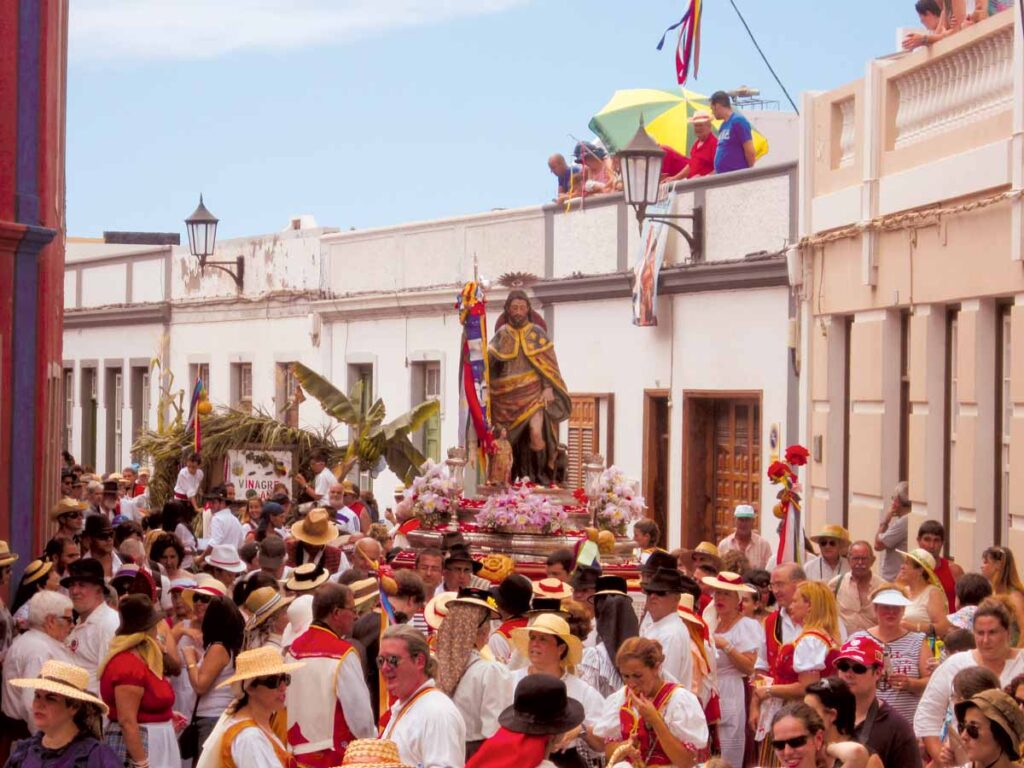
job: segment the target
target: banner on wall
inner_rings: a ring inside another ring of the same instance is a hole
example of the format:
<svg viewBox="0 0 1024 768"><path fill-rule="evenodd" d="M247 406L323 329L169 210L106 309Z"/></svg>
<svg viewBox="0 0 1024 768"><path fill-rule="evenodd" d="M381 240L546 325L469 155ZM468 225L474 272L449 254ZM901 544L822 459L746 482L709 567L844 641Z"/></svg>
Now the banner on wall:
<svg viewBox="0 0 1024 768"><path fill-rule="evenodd" d="M255 448L249 449L228 450L225 460L225 482L234 485L237 499L245 499L248 491L255 491L257 497L264 501L272 497L275 484L282 483L291 489L294 458L294 450L287 448L276 448L270 449Z"/></svg>
<svg viewBox="0 0 1024 768"><path fill-rule="evenodd" d="M674 190L667 198L647 207L647 216L643 222L638 253L634 268L633 283L633 324L637 326L657 326L657 293L658 279L663 262L668 233L668 228L663 221L653 221L652 217L670 213L675 197Z"/></svg>

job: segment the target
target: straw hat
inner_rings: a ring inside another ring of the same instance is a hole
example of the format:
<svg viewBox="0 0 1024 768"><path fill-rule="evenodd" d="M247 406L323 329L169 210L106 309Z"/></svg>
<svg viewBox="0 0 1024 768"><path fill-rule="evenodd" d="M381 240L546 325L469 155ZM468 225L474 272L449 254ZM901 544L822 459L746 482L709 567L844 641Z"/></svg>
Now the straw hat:
<svg viewBox="0 0 1024 768"><path fill-rule="evenodd" d="M22 581L23 584L31 584L43 578L49 574L53 567L53 563L49 561L39 560L34 560L26 566Z"/></svg>
<svg viewBox="0 0 1024 768"><path fill-rule="evenodd" d="M19 555L10 551L7 541L0 540L0 567L5 567L10 565L19 559Z"/></svg>
<svg viewBox="0 0 1024 768"><path fill-rule="evenodd" d="M721 560L719 549L714 543L706 541L701 541L693 551L692 555L701 555L711 558L720 562Z"/></svg>
<svg viewBox="0 0 1024 768"><path fill-rule="evenodd" d="M534 632L552 635L561 639L568 647L568 653L564 661L571 667L578 665L582 657L582 645L579 639L572 634L566 620L556 615L549 613L543 613L536 616L527 627L512 629L511 636L512 643L524 658L528 658L529 633Z"/></svg>
<svg viewBox="0 0 1024 768"><path fill-rule="evenodd" d="M181 597L190 610L193 609L193 599L196 594L200 594L209 597L223 597L226 593L223 583L212 576L205 573L196 574L195 581L195 586L190 588L185 588Z"/></svg>
<svg viewBox="0 0 1024 768"><path fill-rule="evenodd" d="M546 578L533 583L533 594L539 597L563 600L573 597L573 590L570 585L556 578Z"/></svg>
<svg viewBox="0 0 1024 768"><path fill-rule="evenodd" d="M738 574L731 572L724 571L719 573L716 577L705 577L701 579L702 583L717 590L730 591L751 594L757 594L757 589L743 582L742 577Z"/></svg>
<svg viewBox="0 0 1024 768"><path fill-rule="evenodd" d="M460 604L473 605L484 608L493 614L493 618L497 618L499 614L496 601L489 591L471 587L466 587L459 590L456 598L451 604Z"/></svg>
<svg viewBox="0 0 1024 768"><path fill-rule="evenodd" d="M329 579L331 574L318 563L307 563L293 569L291 575L285 583L287 589L297 592L304 592L314 590L323 584Z"/></svg>
<svg viewBox="0 0 1024 768"><path fill-rule="evenodd" d="M84 511L89 508L88 504L70 497L64 497L51 508L48 516L50 520L55 520L64 515L78 511Z"/></svg>
<svg viewBox="0 0 1024 768"><path fill-rule="evenodd" d="M424 610L424 618L429 627L435 631L439 628L448 614L449 607L449 603L458 597L458 592L444 592L435 596L428 601Z"/></svg>
<svg viewBox="0 0 1024 768"><path fill-rule="evenodd" d="M54 660L48 660L43 664L38 677L13 679L8 682L15 687L46 691L98 706L105 716L109 709L103 701L87 692L89 677L88 671L78 666Z"/></svg>
<svg viewBox="0 0 1024 768"><path fill-rule="evenodd" d="M846 528L840 525L835 524L831 524L826 526L817 534L810 537L813 542L820 543L820 539L833 539L846 544L850 543L850 535Z"/></svg>
<svg viewBox="0 0 1024 768"><path fill-rule="evenodd" d="M909 551L896 550L898 554L911 560L922 568L925 572L927 580L933 585L942 587L935 572L936 564L934 558L928 551L921 548L916 548Z"/></svg>
<svg viewBox="0 0 1024 768"><path fill-rule="evenodd" d="M313 509L301 520L291 525L291 532L294 538L313 546L320 546L328 544L339 536L339 531L337 527L331 520L331 513L323 507L318 507Z"/></svg>
<svg viewBox="0 0 1024 768"><path fill-rule="evenodd" d="M235 660L235 674L225 680L215 687L222 688L237 682L274 675L288 673L304 666L304 662L285 663L279 650L271 646L264 646L239 653Z"/></svg>
<svg viewBox="0 0 1024 768"><path fill-rule="evenodd" d="M684 621L701 628L705 628L706 624L702 618L695 612L693 594L685 593L680 596L680 602L677 611L680 616Z"/></svg>
<svg viewBox="0 0 1024 768"><path fill-rule="evenodd" d="M380 589L376 578L370 577L365 579L355 581L349 584L349 588L353 594L354 603L354 607L357 612L362 613L361 609L379 599Z"/></svg>
<svg viewBox="0 0 1024 768"><path fill-rule="evenodd" d="M360 766L360 768L411 768L401 761L397 745L393 741L386 739L358 739L348 743L341 766Z"/></svg>
<svg viewBox="0 0 1024 768"><path fill-rule="evenodd" d="M244 607L251 614L247 622L246 629L251 630L263 624L279 610L286 608L294 599L293 597L284 597L276 588L268 586L254 590L245 601Z"/></svg>

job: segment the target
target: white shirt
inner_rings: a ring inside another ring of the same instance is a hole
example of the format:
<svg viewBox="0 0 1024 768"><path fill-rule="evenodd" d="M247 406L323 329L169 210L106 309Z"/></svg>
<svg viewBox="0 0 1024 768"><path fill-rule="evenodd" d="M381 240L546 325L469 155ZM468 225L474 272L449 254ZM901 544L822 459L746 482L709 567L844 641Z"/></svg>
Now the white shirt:
<svg viewBox="0 0 1024 768"><path fill-rule="evenodd" d="M245 533L241 523L228 507L215 512L211 520L209 545L216 545L227 544L233 546L238 550L244 545Z"/></svg>
<svg viewBox="0 0 1024 768"><path fill-rule="evenodd" d="M120 624L120 618L118 612L105 603L101 603L81 622L73 628L68 638L67 643L75 664L86 669L89 674L88 692L99 696L99 686L97 675L98 667L107 656L111 642Z"/></svg>
<svg viewBox="0 0 1024 768"><path fill-rule="evenodd" d="M915 736L920 739L941 736L942 729L951 700L953 680L957 673L964 669L978 665L973 651L969 650L950 655L933 673L922 695L914 717L913 724ZM1024 653L1016 649L1014 658L1007 660L1000 675L1000 685L1006 687L1015 676L1024 672Z"/></svg>
<svg viewBox="0 0 1024 768"><path fill-rule="evenodd" d="M398 747L401 760L408 765L426 768L463 768L465 761L465 742L466 726L456 705L439 689L435 688L414 701L406 712L403 700L396 700L391 709L391 716L380 738L393 740ZM435 686L433 679L427 679L409 698L410 702L422 689Z"/></svg>
<svg viewBox="0 0 1024 768"><path fill-rule="evenodd" d="M339 663L335 686L335 695L341 706L345 721L355 738L375 738L377 734L377 725L374 718L372 705L363 670L362 662L358 650L346 655Z"/></svg>
<svg viewBox="0 0 1024 768"><path fill-rule="evenodd" d="M357 513L348 506L344 506L335 512L335 521L337 525L342 532L353 533L357 533L361 532L359 517Z"/></svg>
<svg viewBox="0 0 1024 768"><path fill-rule="evenodd" d="M15 679L37 677L44 663L52 659L68 663L75 663L65 646L39 629L30 629L15 639L3 659L3 685L2 708L3 713L13 719L25 721L32 734L38 731L31 714L34 690L25 688L16 688L10 685L10 680Z"/></svg>
<svg viewBox="0 0 1024 768"><path fill-rule="evenodd" d="M661 713L672 735L689 747L700 749L707 744L709 733L704 713L699 701L695 695L681 686L672 692ZM620 710L625 702L625 687L614 693L606 699L601 717L593 729L595 735L608 740L620 741L623 737L620 719Z"/></svg>
<svg viewBox="0 0 1024 768"><path fill-rule="evenodd" d="M338 483L337 478L329 468L325 466L323 470L317 474L314 480L314 491L318 498L318 502L325 504L329 496L330 487Z"/></svg>
<svg viewBox="0 0 1024 768"><path fill-rule="evenodd" d="M661 668L687 689L692 688L692 670L691 641L689 632L682 619L676 611L672 612L658 621L653 621L649 627L641 630L641 636L660 642L665 658Z"/></svg>
<svg viewBox="0 0 1024 768"><path fill-rule="evenodd" d="M183 495L187 498L192 498L198 495L204 476L203 469L197 469L194 475L190 473L187 467L184 467L179 471L173 492L177 494Z"/></svg>
<svg viewBox="0 0 1024 768"><path fill-rule="evenodd" d="M478 651L472 651L469 663L462 676L452 698L464 721L466 730L466 742L479 741L493 736L499 727L498 716L513 698L514 688L511 675L503 664L482 659Z"/></svg>
<svg viewBox="0 0 1024 768"><path fill-rule="evenodd" d="M246 727L236 734L231 744L231 756L236 766L244 766L248 768L281 768L281 760L275 751L270 739L277 741L276 735L265 732L259 727ZM278 745L282 752L287 752L286 747L278 741ZM233 722L237 722L237 718L232 718Z"/></svg>
<svg viewBox="0 0 1024 768"><path fill-rule="evenodd" d="M836 576L842 575L850 572L849 560L845 557L840 557L835 568L829 565L823 557L817 556L807 561L803 568L808 580L815 581L828 582Z"/></svg>

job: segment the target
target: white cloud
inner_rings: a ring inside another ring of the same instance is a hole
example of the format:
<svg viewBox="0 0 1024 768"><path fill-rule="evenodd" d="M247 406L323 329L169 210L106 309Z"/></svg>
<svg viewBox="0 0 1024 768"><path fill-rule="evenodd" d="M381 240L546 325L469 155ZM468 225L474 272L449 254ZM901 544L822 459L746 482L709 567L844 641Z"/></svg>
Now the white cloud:
<svg viewBox="0 0 1024 768"><path fill-rule="evenodd" d="M211 58L243 50L275 50L344 43L395 28L434 24L462 17L498 13L527 3L531 0L72 0L70 20L70 55L77 60L126 60Z"/></svg>

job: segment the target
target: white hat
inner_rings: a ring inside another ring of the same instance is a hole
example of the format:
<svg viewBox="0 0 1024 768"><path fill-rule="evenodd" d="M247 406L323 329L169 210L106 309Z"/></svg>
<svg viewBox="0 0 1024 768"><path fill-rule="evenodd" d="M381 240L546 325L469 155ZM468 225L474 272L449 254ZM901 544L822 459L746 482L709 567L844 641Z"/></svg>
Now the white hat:
<svg viewBox="0 0 1024 768"><path fill-rule="evenodd" d="M753 519L756 515L754 508L748 504L740 504L735 507L734 514L735 518L746 518Z"/></svg>
<svg viewBox="0 0 1024 768"><path fill-rule="evenodd" d="M233 573L240 573L246 571L246 565L239 557L237 549L232 545L226 544L214 545L211 551L205 560L205 564Z"/></svg>
<svg viewBox="0 0 1024 768"><path fill-rule="evenodd" d="M895 588L880 589L872 598L872 604L900 607L909 607L913 602L907 598L901 591Z"/></svg>

